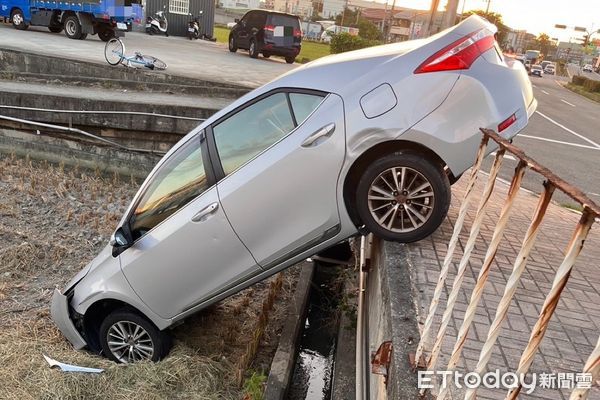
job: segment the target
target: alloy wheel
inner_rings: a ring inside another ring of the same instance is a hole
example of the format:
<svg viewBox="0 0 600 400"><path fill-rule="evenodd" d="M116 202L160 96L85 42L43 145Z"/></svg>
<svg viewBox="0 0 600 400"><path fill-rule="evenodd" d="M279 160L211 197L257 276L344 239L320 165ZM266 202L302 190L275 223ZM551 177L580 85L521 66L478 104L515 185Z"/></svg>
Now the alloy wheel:
<svg viewBox="0 0 600 400"><path fill-rule="evenodd" d="M124 363L130 363L139 361L152 359L154 352L154 344L148 332L142 326L130 321L118 321L108 328L107 339L108 346L115 358Z"/></svg>
<svg viewBox="0 0 600 400"><path fill-rule="evenodd" d="M432 185L423 174L409 167L393 167L383 171L372 182L368 192L368 207L372 216L380 226L390 231L401 233L411 232L423 226L430 218L434 208L435 196Z"/></svg>

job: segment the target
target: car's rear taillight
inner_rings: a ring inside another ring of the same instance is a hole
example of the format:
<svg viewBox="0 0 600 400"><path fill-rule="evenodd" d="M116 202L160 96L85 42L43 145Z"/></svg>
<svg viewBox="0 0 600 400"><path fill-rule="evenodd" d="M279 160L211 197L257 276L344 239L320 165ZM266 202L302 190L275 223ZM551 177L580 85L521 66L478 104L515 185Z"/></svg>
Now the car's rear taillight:
<svg viewBox="0 0 600 400"><path fill-rule="evenodd" d="M275 29L276 28L272 25L267 25L264 27L264 31L266 32L270 32L273 33Z"/></svg>
<svg viewBox="0 0 600 400"><path fill-rule="evenodd" d="M433 55L423 62L414 72L417 73L424 73L442 71L460 70L469 69L475 60L486 51L492 48L495 44L494 33L484 28L462 38L454 42Z"/></svg>
<svg viewBox="0 0 600 400"><path fill-rule="evenodd" d="M296 37L302 37L302 33L301 29L299 29L295 28L293 31L293 36Z"/></svg>
<svg viewBox="0 0 600 400"><path fill-rule="evenodd" d="M503 131L512 125L517 119L515 114L512 114L511 116L502 122L498 125L498 133L502 132Z"/></svg>

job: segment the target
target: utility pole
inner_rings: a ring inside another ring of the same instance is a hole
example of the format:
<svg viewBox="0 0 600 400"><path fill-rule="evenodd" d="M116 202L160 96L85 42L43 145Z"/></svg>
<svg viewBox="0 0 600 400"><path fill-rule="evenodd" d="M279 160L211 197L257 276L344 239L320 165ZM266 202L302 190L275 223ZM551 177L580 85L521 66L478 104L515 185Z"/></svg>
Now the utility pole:
<svg viewBox="0 0 600 400"><path fill-rule="evenodd" d="M435 19L440 1L441 0L432 0L430 12L431 12L430 19L427 27L427 31L429 35L433 34L433 28Z"/></svg>
<svg viewBox="0 0 600 400"><path fill-rule="evenodd" d="M441 28L444 29L455 25L456 21L456 17L458 6L459 0L448 0Z"/></svg>
<svg viewBox="0 0 600 400"><path fill-rule="evenodd" d="M487 0L486 14L489 13L490 6L491 0Z"/></svg>

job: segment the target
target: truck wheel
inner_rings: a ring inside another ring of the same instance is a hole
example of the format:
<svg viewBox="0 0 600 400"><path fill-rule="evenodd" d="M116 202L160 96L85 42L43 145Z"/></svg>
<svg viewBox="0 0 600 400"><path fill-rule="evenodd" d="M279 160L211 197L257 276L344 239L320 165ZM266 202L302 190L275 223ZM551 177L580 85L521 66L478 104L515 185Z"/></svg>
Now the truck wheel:
<svg viewBox="0 0 600 400"><path fill-rule="evenodd" d="M50 32L55 33L60 33L63 29L63 27L61 26L49 26L48 28Z"/></svg>
<svg viewBox="0 0 600 400"><path fill-rule="evenodd" d="M73 39L81 39L82 35L82 28L77 17L72 14L65 19L64 24L64 28L65 34L68 38Z"/></svg>
<svg viewBox="0 0 600 400"><path fill-rule="evenodd" d="M98 34L99 37L102 41L107 42L114 37L115 37L115 32L111 29L103 29L99 31Z"/></svg>
<svg viewBox="0 0 600 400"><path fill-rule="evenodd" d="M11 20L14 28L20 30L26 30L29 26L25 21L23 13L20 9L16 9L12 11L11 16Z"/></svg>

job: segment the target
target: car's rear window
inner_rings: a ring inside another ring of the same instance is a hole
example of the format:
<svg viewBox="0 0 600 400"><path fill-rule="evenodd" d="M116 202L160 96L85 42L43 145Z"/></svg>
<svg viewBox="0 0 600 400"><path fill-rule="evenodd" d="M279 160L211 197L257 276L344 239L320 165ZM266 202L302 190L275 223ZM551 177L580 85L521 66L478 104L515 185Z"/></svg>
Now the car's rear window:
<svg viewBox="0 0 600 400"><path fill-rule="evenodd" d="M272 14L271 16L270 14L270 23L268 24L275 26L287 26L292 27L298 29L300 27L298 18L290 17L292 16L280 15L276 15Z"/></svg>

